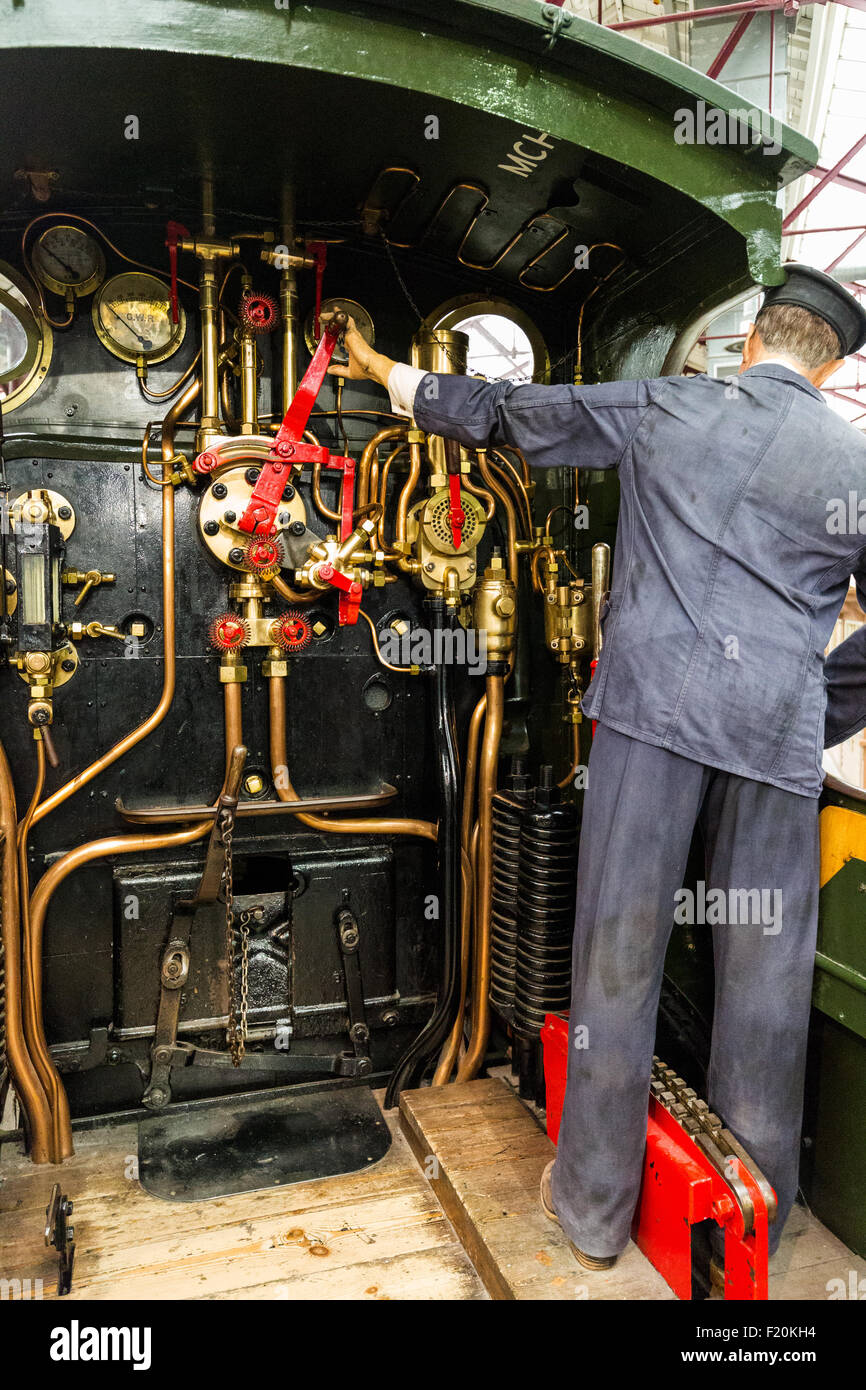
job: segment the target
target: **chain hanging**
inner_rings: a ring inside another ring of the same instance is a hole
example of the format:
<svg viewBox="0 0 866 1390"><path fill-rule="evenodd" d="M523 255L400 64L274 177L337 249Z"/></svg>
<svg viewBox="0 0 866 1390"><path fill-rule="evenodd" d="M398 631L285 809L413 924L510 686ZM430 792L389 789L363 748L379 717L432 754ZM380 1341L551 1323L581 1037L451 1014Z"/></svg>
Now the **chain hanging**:
<svg viewBox="0 0 866 1390"><path fill-rule="evenodd" d="M225 809L221 815L221 837L224 851L223 894L225 904L226 954L228 977L228 1018L226 1038L234 1066L240 1066L245 1053L245 1044L247 1035L248 993L249 924L251 913L242 910L237 926L234 917L232 845L234 824L234 812ZM240 966L240 990L235 985L235 963L239 954Z"/></svg>

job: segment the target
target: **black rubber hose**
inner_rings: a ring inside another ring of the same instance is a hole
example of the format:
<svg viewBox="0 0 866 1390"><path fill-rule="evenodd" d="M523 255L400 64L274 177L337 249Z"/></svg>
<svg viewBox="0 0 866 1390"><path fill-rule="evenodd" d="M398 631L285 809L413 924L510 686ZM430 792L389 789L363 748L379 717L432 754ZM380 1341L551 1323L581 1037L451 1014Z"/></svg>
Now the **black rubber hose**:
<svg viewBox="0 0 866 1390"><path fill-rule="evenodd" d="M438 862L441 887L440 917L441 933L441 962L440 985L434 1010L424 1027L397 1062L386 1089L385 1108L392 1108L397 1102L401 1091L408 1088L419 1076L428 1058L441 1047L452 1027L459 987L458 956L458 932L460 913L460 772L452 685L453 667L447 662L448 643L443 643L431 675L433 694L431 712L439 807ZM446 612L444 598L436 597L427 601L432 612L434 629L454 628L457 623L456 614Z"/></svg>

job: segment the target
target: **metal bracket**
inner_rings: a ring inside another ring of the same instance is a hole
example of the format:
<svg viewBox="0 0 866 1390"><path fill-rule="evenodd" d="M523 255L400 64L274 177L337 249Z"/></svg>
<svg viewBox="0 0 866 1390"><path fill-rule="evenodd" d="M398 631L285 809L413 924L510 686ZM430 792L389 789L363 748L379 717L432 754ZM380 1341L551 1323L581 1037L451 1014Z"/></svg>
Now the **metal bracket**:
<svg viewBox="0 0 866 1390"><path fill-rule="evenodd" d="M348 905L348 893L344 890L343 894L344 904L336 914L338 942L343 962L343 975L349 1019L349 1037L353 1047L359 1075L363 1075L371 1071L370 1048L370 1031L366 1019L359 953L360 941L360 929L356 917Z"/></svg>
<svg viewBox="0 0 866 1390"><path fill-rule="evenodd" d="M561 6L548 3L543 5L541 12L542 23L550 26L550 32L545 47L546 53L550 53L555 45L561 30L569 27L572 21L572 14L564 10Z"/></svg>
<svg viewBox="0 0 866 1390"><path fill-rule="evenodd" d="M73 1204L61 1190L60 1184L54 1183L46 1212L46 1223L44 1232L45 1246L54 1247L58 1253L58 1271L57 1292L58 1296L67 1295L71 1289L75 1250L74 1235L74 1228L66 1223L73 1212Z"/></svg>
<svg viewBox="0 0 866 1390"><path fill-rule="evenodd" d="M239 746L233 750L224 788L218 803L198 891L192 899L179 901L175 905L171 936L163 952L160 968L160 998L151 1052L151 1070L149 1080L142 1097L142 1104L151 1109L162 1109L171 1099L170 1077L172 1066L182 1057L187 1062L186 1049L177 1044L177 1032L183 986L189 974L189 943L195 914L199 907L216 901L221 889L224 859L221 812L236 810L247 749Z"/></svg>

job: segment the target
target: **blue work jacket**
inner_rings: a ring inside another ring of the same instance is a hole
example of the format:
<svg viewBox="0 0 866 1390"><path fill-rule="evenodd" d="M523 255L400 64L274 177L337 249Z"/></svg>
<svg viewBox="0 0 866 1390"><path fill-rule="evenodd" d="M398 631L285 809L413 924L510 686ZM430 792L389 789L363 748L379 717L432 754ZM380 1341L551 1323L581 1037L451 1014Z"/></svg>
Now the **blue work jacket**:
<svg viewBox="0 0 866 1390"><path fill-rule="evenodd" d="M853 573L861 602L866 598L866 437L828 408L819 390L793 369L767 362L727 381L702 375L572 386L487 384L471 378L428 374L419 382L413 406L418 426L476 448L503 442L520 448L531 466L618 470L621 492L612 586L603 622L603 651L582 707L587 715L624 733L708 765L810 797L822 790L822 750L866 726L866 627L824 656Z"/></svg>

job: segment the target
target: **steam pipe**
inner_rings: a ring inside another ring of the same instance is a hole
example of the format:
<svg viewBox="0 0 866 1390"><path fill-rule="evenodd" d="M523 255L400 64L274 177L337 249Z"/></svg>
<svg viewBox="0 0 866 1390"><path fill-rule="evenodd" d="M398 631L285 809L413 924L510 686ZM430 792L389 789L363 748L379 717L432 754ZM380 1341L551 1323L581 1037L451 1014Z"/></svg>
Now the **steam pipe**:
<svg viewBox="0 0 866 1390"><path fill-rule="evenodd" d="M65 1095L45 1037L40 997L34 984L39 970L32 948L29 914L29 871L27 857L29 830L44 787L46 764L45 746L41 737L36 738L37 772L31 801L18 829L18 856L22 986L22 1018L26 1046L38 1076L52 1114L64 1105ZM56 1151L53 1160L59 1160Z"/></svg>
<svg viewBox="0 0 866 1390"><path fill-rule="evenodd" d="M166 485L161 488L162 502L163 663L163 687L157 706L147 719L112 748L46 798L35 810L32 823L36 824L149 735L162 722L173 700L176 676L175 633L175 540L174 536L175 502L173 485ZM197 398L201 389L201 382L195 379L186 389L168 411L163 423L162 438L163 482L168 476L168 463L174 456L175 429L181 417Z"/></svg>
<svg viewBox="0 0 866 1390"><path fill-rule="evenodd" d="M468 729L461 822L461 854L463 870L463 897L461 906L460 993L457 1012L452 1030L443 1048L432 1083L436 1086L445 1084L449 1079L458 1055L464 1027L464 1017L471 953L473 906L475 886L471 855L475 779L480 734L486 711L487 700L484 694L475 706Z"/></svg>
<svg viewBox="0 0 866 1390"><path fill-rule="evenodd" d="M51 1161L53 1149L51 1111L39 1077L26 1045L22 1018L22 965L19 929L19 904L18 867L16 853L17 819L14 788L5 751L0 744L0 829L3 837L0 849L2 864L2 896L0 900L0 928L2 932L6 994L6 1048L11 1078L26 1118L30 1141L30 1155L33 1162L43 1164Z"/></svg>
<svg viewBox="0 0 866 1390"><path fill-rule="evenodd" d="M353 834L382 834L415 836L435 841L437 837L437 829L434 823L406 818L377 818L361 817L350 820L336 820L324 816L297 813L297 821L313 829L330 833ZM269 676L270 750L273 782L279 799L287 803L299 799L288 774L286 742L286 705L285 676Z"/></svg>
<svg viewBox="0 0 866 1390"><path fill-rule="evenodd" d="M410 1085L423 1069L426 1059L442 1045L451 1028L459 987L457 941L460 901L461 854L459 808L460 774L451 676L453 667L441 660L433 670L432 728L440 811L438 844L441 887L441 983L434 1011L422 1030L398 1061L388 1083L384 1103L386 1108L394 1107L402 1089ZM434 626L440 629L458 622L456 614L447 610L444 597L437 594L426 600L432 612Z"/></svg>
<svg viewBox="0 0 866 1390"><path fill-rule="evenodd" d="M485 450L477 450L477 457L479 470L484 481L489 489L500 501L506 514L507 541L506 546L508 561L507 569L510 580L516 586L518 582L518 565L516 544L517 524L516 510L510 494L504 484L495 477L487 461Z"/></svg>
<svg viewBox="0 0 866 1390"><path fill-rule="evenodd" d="M362 453L358 469L358 481L357 490L358 506L362 508L370 499L370 472L373 461L381 444L391 439L398 439L405 440L407 436L407 427L389 427L380 430L369 440Z"/></svg>
<svg viewBox="0 0 866 1390"><path fill-rule="evenodd" d="M479 776L479 836L478 869L476 877L477 907L473 985L472 1033L468 1050L458 1069L457 1081L471 1080L483 1062L488 1042L491 1023L489 996L491 961L492 815L491 800L496 789L499 751L504 717L504 676L488 675L486 688L487 706Z"/></svg>

